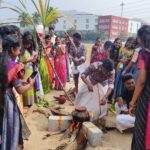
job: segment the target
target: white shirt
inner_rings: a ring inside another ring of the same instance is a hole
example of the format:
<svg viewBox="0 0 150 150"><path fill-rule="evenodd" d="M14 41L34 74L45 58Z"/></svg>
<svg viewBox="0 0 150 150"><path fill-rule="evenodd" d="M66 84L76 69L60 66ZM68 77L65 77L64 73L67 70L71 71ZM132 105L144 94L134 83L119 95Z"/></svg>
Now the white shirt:
<svg viewBox="0 0 150 150"><path fill-rule="evenodd" d="M53 35L53 37L51 37L51 41L53 44L54 46L55 43L56 35Z"/></svg>

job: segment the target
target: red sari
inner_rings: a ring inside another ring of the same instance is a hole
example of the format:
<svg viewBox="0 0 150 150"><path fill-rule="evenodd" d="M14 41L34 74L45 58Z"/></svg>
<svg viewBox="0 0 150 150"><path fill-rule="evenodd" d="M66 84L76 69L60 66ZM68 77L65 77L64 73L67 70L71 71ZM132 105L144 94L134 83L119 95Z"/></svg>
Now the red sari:
<svg viewBox="0 0 150 150"><path fill-rule="evenodd" d="M62 44L61 47L58 47L56 44L55 48L56 54L54 60L54 64L56 72L61 82L63 87L66 85L67 75L66 61L65 54L61 51L63 50L64 52L64 47ZM58 78L57 80L57 76L55 79L55 89L59 90L62 89L61 84L60 85Z"/></svg>
<svg viewBox="0 0 150 150"><path fill-rule="evenodd" d="M51 58L52 52L52 43L51 43L45 47L45 52L47 56L46 55L45 59L48 69L48 71L50 79L50 86L52 89L52 86L54 78L53 70L51 65L52 64L53 66L54 64L54 62L52 56ZM51 64L50 63L51 61Z"/></svg>

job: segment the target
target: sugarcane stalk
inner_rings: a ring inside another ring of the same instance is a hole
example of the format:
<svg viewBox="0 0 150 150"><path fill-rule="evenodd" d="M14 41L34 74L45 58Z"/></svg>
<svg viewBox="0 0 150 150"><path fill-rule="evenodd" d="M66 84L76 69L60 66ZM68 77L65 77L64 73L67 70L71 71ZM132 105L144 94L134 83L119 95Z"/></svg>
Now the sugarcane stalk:
<svg viewBox="0 0 150 150"><path fill-rule="evenodd" d="M69 101L73 104L73 102L71 98L70 98L68 94L64 88L60 79L54 67L53 66L53 65L50 60L47 54L46 55L46 56L48 59L53 71L61 86L61 87Z"/></svg>

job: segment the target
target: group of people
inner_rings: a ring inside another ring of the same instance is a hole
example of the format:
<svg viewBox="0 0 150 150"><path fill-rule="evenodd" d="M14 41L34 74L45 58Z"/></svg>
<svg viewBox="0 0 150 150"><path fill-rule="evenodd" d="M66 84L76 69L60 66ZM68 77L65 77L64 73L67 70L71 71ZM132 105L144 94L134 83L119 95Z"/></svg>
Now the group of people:
<svg viewBox="0 0 150 150"><path fill-rule="evenodd" d="M137 34L137 38L131 37L128 38L124 45L123 44L120 38L115 39L114 44L108 41L103 45L102 41L98 38L95 44L92 49L91 58L91 63L81 74L81 78L84 83L77 95L75 102L76 105L85 106L90 113L91 120L95 120L103 118L107 113L108 109L107 104L109 100L115 100L116 122L116 128L122 132L129 128L134 128L133 135L132 146L131 150L150 150L150 87L150 83L149 79L150 73L150 26L144 25L138 30Z"/></svg>
<svg viewBox="0 0 150 150"><path fill-rule="evenodd" d="M25 32L21 36L19 28L13 25L0 27L0 149L5 150L23 148L23 139L27 139L30 134L30 131L23 117L23 108L32 106L37 100L37 96L43 95L49 93L51 89L60 90L65 87L67 81L70 81L71 74L73 77L76 95L74 105L85 106L90 114L91 121L100 119L106 116L108 111L108 101L114 100L114 102L116 113L116 128L122 132L126 129L134 127L134 134L132 144L132 150L150 150L150 144L149 140L150 136L150 82L148 77L150 73L150 26L146 25L142 26L138 31L137 38L129 37L124 45L120 38L118 38L112 43L111 41L107 41L103 44L102 40L98 37L92 48L91 53L90 65L85 64L87 51L82 41L81 35L76 32L71 37L67 33L62 41L61 37L55 35L54 28L49 27L49 33L41 38L38 34L33 39L33 35L29 32ZM81 77L83 84L80 89L78 88L79 82L79 77ZM36 73L36 76L32 77L33 73ZM35 38L37 42L36 46Z"/></svg>

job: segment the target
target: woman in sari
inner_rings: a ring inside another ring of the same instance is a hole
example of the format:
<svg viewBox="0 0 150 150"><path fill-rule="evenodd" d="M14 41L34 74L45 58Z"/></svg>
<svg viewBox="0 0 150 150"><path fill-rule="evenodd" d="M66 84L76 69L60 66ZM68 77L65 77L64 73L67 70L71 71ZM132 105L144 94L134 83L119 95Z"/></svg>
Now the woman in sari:
<svg viewBox="0 0 150 150"><path fill-rule="evenodd" d="M66 55L66 59L67 73L67 82L70 82L71 70L71 59L69 58L71 46L72 44L71 43L71 39L69 38L72 38L68 36L70 35L66 35L65 39L65 43Z"/></svg>
<svg viewBox="0 0 150 150"><path fill-rule="evenodd" d="M56 76L55 81L55 89L57 90L61 90L62 88L61 86L65 87L67 78L66 62L65 53L65 49L64 45L62 45L60 37L56 37L56 44L54 46L54 54L55 52L54 64L56 72L61 82L61 84L59 81Z"/></svg>
<svg viewBox="0 0 150 150"><path fill-rule="evenodd" d="M45 55L45 59L48 69L50 80L50 85L51 89L53 86L54 74L53 73L52 66L50 66L54 64L53 59L53 54L52 56L53 50L52 51L53 43L52 45L51 40L50 35L46 35L45 38L44 48L46 56ZM51 64L50 62L51 60Z"/></svg>
<svg viewBox="0 0 150 150"><path fill-rule="evenodd" d="M24 38L22 44L23 42L23 47L22 54L20 58L20 62L24 64L25 72L24 78L28 78L33 72L33 64L31 63L36 62L36 57L32 56L31 55L27 49L30 47L30 41L28 39ZM23 94L23 102L24 106L32 106L33 102L34 104L35 98L34 91L34 87L32 87Z"/></svg>
<svg viewBox="0 0 150 150"><path fill-rule="evenodd" d="M116 73L115 85L114 92L114 98L116 98L121 95L123 88L122 77L121 75L125 68L128 64L132 58L133 54L134 54L134 50L136 42L135 38L131 37L129 37L125 45L125 47L120 49L119 54L118 62L119 62L116 69L117 72Z"/></svg>
<svg viewBox="0 0 150 150"><path fill-rule="evenodd" d="M44 47L42 46L44 46L41 40L39 38L38 40L38 44L40 55L39 53L40 57L40 64L39 65L40 69L39 70L42 83L43 90L44 94L48 94L50 91L50 78L48 70L48 67L45 60L45 56Z"/></svg>
<svg viewBox="0 0 150 150"><path fill-rule="evenodd" d="M26 31L23 35L23 37L21 38L26 39L30 41L30 45L27 49L31 56L32 55L37 55L36 50L36 46L35 41L32 35L29 31ZM39 93L41 93L37 95L42 95L44 94L40 91L42 91L41 87L42 89L41 85L41 81L39 71L37 65L37 63L33 63L33 70L38 72L38 74L36 78L34 87L35 87L36 94Z"/></svg>
<svg viewBox="0 0 150 150"><path fill-rule="evenodd" d="M92 63L98 61L98 60L103 58L103 56L104 52L103 54L102 42L100 38L97 38L95 44L92 48L91 57L90 63Z"/></svg>
<svg viewBox="0 0 150 150"><path fill-rule="evenodd" d="M24 75L25 70L18 64L14 61L11 60L15 59L20 53L20 44L18 39L16 39L16 36L11 35L7 35L3 40L3 57L0 57L0 62L1 66L0 67L1 73L5 74L5 76L1 76L2 74L0 75L2 79L3 78L4 82L1 82L1 87L2 91L1 95L0 95L2 99L3 117L2 129L1 131L2 137L1 146L1 150L17 150L19 145L21 149L22 147L23 149L23 135L25 139L29 136L30 132L27 127L19 109L16 102L15 96L14 96L12 88L15 87L16 91L20 94L24 93L25 92L34 85L34 81L29 78L26 80L27 84L25 85L22 84L22 80Z"/></svg>
<svg viewBox="0 0 150 150"><path fill-rule="evenodd" d="M130 103L130 107L129 111L131 115L135 115L136 116L134 132L132 143L132 150L150 150L150 26L146 25L143 25L138 31L138 36L137 34L138 42L138 43L142 45L143 49L141 50L139 54L138 65L138 69L139 69L137 82L133 97ZM136 108L136 112L135 114L135 110Z"/></svg>

